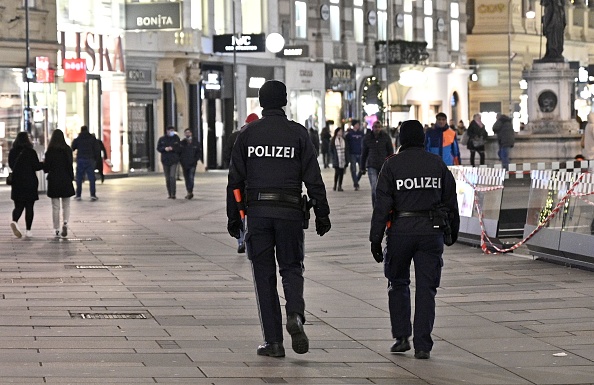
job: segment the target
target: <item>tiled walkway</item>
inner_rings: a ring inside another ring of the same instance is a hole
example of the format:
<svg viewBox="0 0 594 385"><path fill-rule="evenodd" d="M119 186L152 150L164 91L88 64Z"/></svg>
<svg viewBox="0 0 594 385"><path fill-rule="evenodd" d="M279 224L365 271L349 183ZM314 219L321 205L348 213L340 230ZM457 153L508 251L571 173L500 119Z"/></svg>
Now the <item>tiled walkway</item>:
<svg viewBox="0 0 594 385"><path fill-rule="evenodd" d="M8 226L12 207L7 186L0 187L0 212L4 225L0 226L0 383L101 384L315 384L594 384L594 273L555 265L513 254L488 256L467 245L455 245L446 251L434 333L435 345L430 360L415 360L411 353L394 355L387 352L391 344L386 287L381 267L372 260L367 242L371 209L368 183L357 193L345 181L345 192L329 192L333 230L321 239L311 227L306 233L306 281L307 333L312 341L309 354L295 355L287 342L287 357L279 359L256 356L255 349L262 340L249 263L244 254L236 254L236 242L227 235L224 202L226 172L198 174L194 201L167 199L162 175L108 180L98 187L99 202L86 199L72 203L71 231L67 240L52 239L50 200L43 195L37 205L32 239L15 239ZM334 170L327 169L323 175L329 183ZM183 196L183 182L178 182L178 196Z"/></svg>

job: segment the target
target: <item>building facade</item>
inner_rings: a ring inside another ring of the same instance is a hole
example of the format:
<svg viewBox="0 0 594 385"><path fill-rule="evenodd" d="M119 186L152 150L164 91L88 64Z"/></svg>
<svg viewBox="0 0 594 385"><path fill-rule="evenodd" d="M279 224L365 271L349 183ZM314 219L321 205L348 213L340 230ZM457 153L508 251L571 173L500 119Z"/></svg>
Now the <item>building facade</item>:
<svg viewBox="0 0 594 385"><path fill-rule="evenodd" d="M49 133L57 124L55 97L55 85L49 80L48 68L55 68L58 45L56 41L56 1L44 0L30 1L28 10L23 6L23 2L5 0L1 2L3 27L0 31L0 99L0 176L7 176L8 153L18 132L26 129L30 131L36 148L42 154ZM45 73L36 74L36 67L44 67ZM29 114L29 128L25 123L25 113Z"/></svg>
<svg viewBox="0 0 594 385"><path fill-rule="evenodd" d="M533 61L542 58L545 53L546 38L542 36L541 18L543 14L543 8L539 2L528 0L468 0L467 11L469 19L468 28L468 56L476 65L476 80L469 85L471 99L470 108L471 113L481 113L488 130L493 125L496 113L511 114L514 118L514 128L519 132L521 123L528 123L530 119L527 103L537 103L527 100L526 85L522 78L522 71L532 68ZM588 113L592 111L592 93L588 84L588 69L594 50L594 4L582 0L564 1L566 21L563 57L570 63L570 67L581 75L576 77L575 86L571 96L572 118L579 117L585 121Z"/></svg>
<svg viewBox="0 0 594 385"><path fill-rule="evenodd" d="M288 90L287 116L303 125L320 130L328 119L349 128L351 119L362 119L367 125L380 118L388 126L396 126L399 120L418 119L424 123L432 123L437 112L443 111L455 120L468 118L468 66L466 60L466 1L415 0L185 0L181 1L91 0L82 2L31 0L33 18L47 18L32 24L40 29L32 47L36 57L46 50L50 68L58 70L50 84L33 83L35 92L48 94L46 103L41 96L35 98L35 106L47 105L47 113L35 113L35 120L47 115L47 134L54 128L63 129L69 142L77 135L81 125L86 125L106 146L114 167L103 170L109 173L132 173L162 170L155 144L167 127L174 126L180 135L188 127L203 144L203 166L208 169L227 167L225 149L229 135L242 126L246 116L253 112L261 114L257 96L258 89L265 80L278 79L286 82ZM22 81L5 92L18 100L9 114L19 114L14 130L22 126L20 114L23 108ZM23 60L16 54L4 63L7 78L15 79L12 68L24 68ZM82 62L85 66L84 77L73 80L70 70ZM274 50L272 37L284 41L280 48ZM8 104L9 97L0 98L0 109ZM13 12L23 12L17 5Z"/></svg>

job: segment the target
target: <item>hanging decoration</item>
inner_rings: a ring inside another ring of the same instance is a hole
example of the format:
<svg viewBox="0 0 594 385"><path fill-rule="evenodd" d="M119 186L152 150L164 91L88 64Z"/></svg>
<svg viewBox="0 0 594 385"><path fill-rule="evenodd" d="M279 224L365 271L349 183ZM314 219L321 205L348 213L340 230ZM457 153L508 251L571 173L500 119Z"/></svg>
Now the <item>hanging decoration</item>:
<svg viewBox="0 0 594 385"><path fill-rule="evenodd" d="M380 84L376 77L373 76L366 79L362 89L361 99L363 112L363 117L368 116L375 115L377 119L383 122L384 120L385 107L383 99L383 92Z"/></svg>

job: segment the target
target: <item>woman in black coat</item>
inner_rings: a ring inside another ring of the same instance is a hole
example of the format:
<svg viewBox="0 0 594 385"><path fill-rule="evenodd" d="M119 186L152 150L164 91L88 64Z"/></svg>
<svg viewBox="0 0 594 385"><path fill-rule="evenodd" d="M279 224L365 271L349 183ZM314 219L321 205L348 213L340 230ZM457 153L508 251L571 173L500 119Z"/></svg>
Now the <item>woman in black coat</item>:
<svg viewBox="0 0 594 385"><path fill-rule="evenodd" d="M12 213L12 221L10 226L14 234L17 238L21 238L22 234L18 226L18 222L24 210L25 211L26 233L27 238L32 236L31 229L34 216L34 202L39 199L38 194L38 179L35 171L41 170L43 165L39 160L36 152L34 149L27 132L19 132L9 153L9 166L12 171L12 179L11 198L14 202L15 207Z"/></svg>
<svg viewBox="0 0 594 385"><path fill-rule="evenodd" d="M333 190L336 191L343 191L342 186L343 176L345 171L348 166L350 157L348 143L344 138L344 130L341 126L335 129L330 145L330 152L332 159L332 165L335 170Z"/></svg>
<svg viewBox="0 0 594 385"><path fill-rule="evenodd" d="M66 237L68 233L68 224L70 213L70 198L76 194L72 183L74 179L73 164L73 156L71 148L66 144L63 132L57 128L52 134L45 156L44 166L44 170L47 174L47 183L48 181L47 196L52 200L52 214L55 237ZM60 206L62 206L63 214L63 221L60 233Z"/></svg>

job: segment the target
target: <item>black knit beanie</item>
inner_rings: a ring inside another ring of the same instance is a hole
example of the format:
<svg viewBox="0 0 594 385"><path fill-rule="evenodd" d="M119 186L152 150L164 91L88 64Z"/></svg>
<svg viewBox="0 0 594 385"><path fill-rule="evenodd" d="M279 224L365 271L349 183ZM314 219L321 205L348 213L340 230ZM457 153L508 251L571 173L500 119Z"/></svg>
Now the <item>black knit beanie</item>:
<svg viewBox="0 0 594 385"><path fill-rule="evenodd" d="M403 147L420 147L424 146L425 136L422 124L416 120L409 120L404 122L403 122L400 128L399 138L400 142Z"/></svg>
<svg viewBox="0 0 594 385"><path fill-rule="evenodd" d="M259 98L260 105L263 109L268 108L279 108L283 107L287 105L287 95L286 88L285 84L277 80L267 80L261 87L258 94Z"/></svg>

